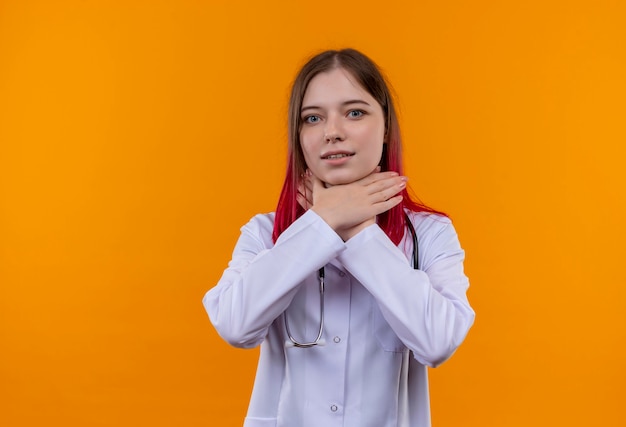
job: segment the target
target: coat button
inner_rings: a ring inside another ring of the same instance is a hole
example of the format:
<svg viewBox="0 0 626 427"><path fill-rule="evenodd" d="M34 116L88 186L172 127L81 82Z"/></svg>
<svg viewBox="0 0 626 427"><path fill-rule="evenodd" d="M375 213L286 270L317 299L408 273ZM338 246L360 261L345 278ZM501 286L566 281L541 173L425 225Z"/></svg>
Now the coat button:
<svg viewBox="0 0 626 427"><path fill-rule="evenodd" d="M341 340L341 338L337 336L336 335L333 339L333 340L335 343L339 343Z"/></svg>
<svg viewBox="0 0 626 427"><path fill-rule="evenodd" d="M330 408L332 412L336 412L338 409L337 405L334 405L334 404L330 406Z"/></svg>
<svg viewBox="0 0 626 427"><path fill-rule="evenodd" d="M340 270L339 275L340 277L344 277L345 276L345 272L341 271Z"/></svg>

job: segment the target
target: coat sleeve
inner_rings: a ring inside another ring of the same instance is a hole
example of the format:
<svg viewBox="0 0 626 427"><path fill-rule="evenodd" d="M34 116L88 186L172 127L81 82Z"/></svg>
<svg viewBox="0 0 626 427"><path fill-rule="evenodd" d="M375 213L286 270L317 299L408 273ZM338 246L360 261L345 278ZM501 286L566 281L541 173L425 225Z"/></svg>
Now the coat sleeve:
<svg viewBox="0 0 626 427"><path fill-rule="evenodd" d="M289 305L300 285L306 277L334 258L345 249L345 244L337 234L313 211L308 211L293 223L280 237L274 246L271 239L273 224L273 215L258 215L242 228L240 237L233 252L232 258L217 285L204 296L203 303L211 321L221 337L235 347L251 348L257 346L263 341L271 324Z"/></svg>
<svg viewBox="0 0 626 427"><path fill-rule="evenodd" d="M411 266L402 250L394 245L377 225L370 226L347 242L347 249L338 257L345 267L375 298L385 319L396 334L413 353L415 358L422 364L433 367L439 365L451 356L464 339L474 320L474 312L470 306L466 294L469 284L463 270L464 252L461 248L454 228L449 219L436 215L424 215L415 227L418 236L420 257L420 270L416 270Z"/></svg>

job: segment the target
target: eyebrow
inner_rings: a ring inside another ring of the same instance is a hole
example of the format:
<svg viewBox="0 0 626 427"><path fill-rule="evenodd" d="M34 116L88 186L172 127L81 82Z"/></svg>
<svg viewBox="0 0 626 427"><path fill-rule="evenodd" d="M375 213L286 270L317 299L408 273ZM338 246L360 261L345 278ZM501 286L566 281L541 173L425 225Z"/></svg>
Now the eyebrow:
<svg viewBox="0 0 626 427"><path fill-rule="evenodd" d="M354 99L352 100L348 100L341 103L341 107L353 104L364 104L362 105L370 106L371 105L367 102L363 100L358 99ZM313 105L309 106L306 106L301 108L301 113L305 111L305 110L314 109L320 109L321 107Z"/></svg>

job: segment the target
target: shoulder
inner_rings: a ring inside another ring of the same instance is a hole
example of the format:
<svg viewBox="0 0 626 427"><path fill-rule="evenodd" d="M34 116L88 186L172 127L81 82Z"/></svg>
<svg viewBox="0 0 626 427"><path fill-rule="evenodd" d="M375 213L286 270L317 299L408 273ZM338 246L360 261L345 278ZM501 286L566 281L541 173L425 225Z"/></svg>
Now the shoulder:
<svg viewBox="0 0 626 427"><path fill-rule="evenodd" d="M454 230L451 219L443 215L426 212L420 212L406 211L417 233L427 235L437 234L447 229Z"/></svg>
<svg viewBox="0 0 626 427"><path fill-rule="evenodd" d="M451 219L443 215L424 212L407 212L416 232L420 247L428 248L451 249L456 250L460 249L459 240Z"/></svg>
<svg viewBox="0 0 626 427"><path fill-rule="evenodd" d="M268 213L257 214L251 218L241 229L241 233L249 233L257 235L262 236L269 234L270 238L274 229L274 219L275 215L273 211Z"/></svg>
<svg viewBox="0 0 626 427"><path fill-rule="evenodd" d="M272 241L272 237L275 215L274 211L269 213L264 213L253 216L241 229L242 234L249 235L265 243L268 243Z"/></svg>

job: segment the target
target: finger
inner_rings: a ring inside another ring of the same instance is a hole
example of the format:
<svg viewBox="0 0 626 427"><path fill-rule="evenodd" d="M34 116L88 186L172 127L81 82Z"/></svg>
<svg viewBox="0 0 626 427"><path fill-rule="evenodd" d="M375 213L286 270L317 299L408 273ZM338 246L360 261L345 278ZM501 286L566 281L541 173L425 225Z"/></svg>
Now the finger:
<svg viewBox="0 0 626 427"><path fill-rule="evenodd" d="M296 190L304 195L307 195L307 193L311 193L313 188L312 184L308 180L303 181L298 184L298 189Z"/></svg>
<svg viewBox="0 0 626 427"><path fill-rule="evenodd" d="M391 209L401 203L404 197L400 194L379 203L373 205L375 216L381 214Z"/></svg>
<svg viewBox="0 0 626 427"><path fill-rule="evenodd" d="M303 195L307 195L313 191L313 184L310 176L307 175L303 177L302 181L299 182L298 187L298 191L302 193Z"/></svg>
<svg viewBox="0 0 626 427"><path fill-rule="evenodd" d="M311 207L313 204L312 192L310 191L306 191L303 195L307 203L307 209Z"/></svg>
<svg viewBox="0 0 626 427"><path fill-rule="evenodd" d="M369 185L378 181L385 180L399 176L398 172L392 171L386 171L384 172L374 172L358 181L356 181L364 185Z"/></svg>
<svg viewBox="0 0 626 427"><path fill-rule="evenodd" d="M308 194L312 193L313 191L313 184L310 178L311 177L306 177L303 184L308 192Z"/></svg>
<svg viewBox="0 0 626 427"><path fill-rule="evenodd" d="M309 172L308 176L309 180L310 181L312 186L311 190L314 194L316 190L320 191L324 189L324 184L321 180L311 173Z"/></svg>
<svg viewBox="0 0 626 427"><path fill-rule="evenodd" d="M296 195L296 199L301 206L306 210L310 208L312 205L312 196L311 192L307 190L305 186L301 185L298 190Z"/></svg>
<svg viewBox="0 0 626 427"><path fill-rule="evenodd" d="M399 184L386 188L379 192L371 195L372 199L374 203L378 203L386 201L395 197L402 194L402 193L406 188L406 181L401 181Z"/></svg>
<svg viewBox="0 0 626 427"><path fill-rule="evenodd" d="M308 210L309 208L309 204L306 198L300 193L299 192L296 196L297 201L301 207L305 210Z"/></svg>
<svg viewBox="0 0 626 427"><path fill-rule="evenodd" d="M374 195L381 194L386 197L385 200L403 190L406 186L408 178L403 176L396 176L373 182L366 186L367 194Z"/></svg>

